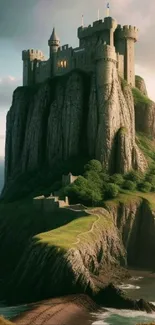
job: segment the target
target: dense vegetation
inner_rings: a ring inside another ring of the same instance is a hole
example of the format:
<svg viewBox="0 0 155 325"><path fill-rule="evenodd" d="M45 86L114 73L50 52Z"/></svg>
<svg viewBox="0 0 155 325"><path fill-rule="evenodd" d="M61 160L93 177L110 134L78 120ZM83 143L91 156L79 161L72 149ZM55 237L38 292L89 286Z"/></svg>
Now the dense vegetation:
<svg viewBox="0 0 155 325"><path fill-rule="evenodd" d="M155 192L155 164L152 165L145 175L137 171L131 171L125 175L117 174L113 174L111 177L107 172L102 166L100 162L96 160L91 160L86 164L84 168L84 172L83 176L79 176L75 182L61 190L61 194L66 195L69 197L71 203L79 203L79 202L88 206L102 206L105 200L115 198L120 194L118 193L124 193L128 191L132 192L139 191L144 193L152 191Z"/></svg>

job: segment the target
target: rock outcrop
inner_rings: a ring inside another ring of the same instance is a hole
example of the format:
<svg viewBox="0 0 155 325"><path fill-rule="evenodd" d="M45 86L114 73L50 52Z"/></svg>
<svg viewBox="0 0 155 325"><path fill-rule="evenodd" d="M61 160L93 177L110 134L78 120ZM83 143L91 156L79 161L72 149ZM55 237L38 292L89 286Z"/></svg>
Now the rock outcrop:
<svg viewBox="0 0 155 325"><path fill-rule="evenodd" d="M91 76L77 71L65 76L46 81L45 83L32 87L19 87L14 92L12 105L7 116L6 147L5 183L4 196L10 183L19 175L35 171L44 167L51 170L60 161L65 161L73 157L83 156L100 160L104 165L108 167L110 172L126 172L132 168L144 171L147 165L145 158L135 144L135 129L134 106L133 98L130 86L126 85L122 88L117 72L116 67L113 67L111 83L107 85L103 85L102 89L97 87L96 75ZM122 128L126 128L126 136L120 138L118 134ZM118 163L114 164L117 159Z"/></svg>
<svg viewBox="0 0 155 325"><path fill-rule="evenodd" d="M100 208L85 210L85 217L81 217L62 227L35 235L25 241L25 247L16 258L16 266L13 272L10 265L11 274L8 278L6 287L8 292L5 297L11 303L27 302L44 299L55 296L75 293L86 293L92 297L97 297L99 291L107 286L112 281L117 282L123 274L122 267L127 266L154 269L155 265L154 257L155 253L155 230L154 213L151 208L150 204L146 199L136 196L126 197L123 200L107 202L106 209ZM121 300L122 308L129 307L133 308L133 302ZM3 259L7 257L0 251L1 262L3 266ZM16 298L14 294L11 297L10 292L16 292ZM107 301L110 307L115 307L111 304ZM43 216L46 224L46 216ZM34 228L31 232L35 233ZM115 301L111 299L111 303ZM67 214L68 209L65 209Z"/></svg>
<svg viewBox="0 0 155 325"><path fill-rule="evenodd" d="M143 95L148 96L148 95L145 82L143 78L139 76L135 76L135 84L136 88L138 88L141 92Z"/></svg>
<svg viewBox="0 0 155 325"><path fill-rule="evenodd" d="M155 136L155 103L150 101L151 102L145 103L137 103L135 106L135 112L136 130L137 132L141 132L152 138L154 138Z"/></svg>
<svg viewBox="0 0 155 325"><path fill-rule="evenodd" d="M13 273L7 290L16 290L16 302L22 302L40 300L46 298L67 294L84 292L92 296L96 291L96 287L94 283L92 275L99 275L103 262L105 268L112 268L119 269L120 265L126 266L126 258L124 249L111 216L107 211L101 208L88 210L86 218L77 219L75 224L76 232L73 227L70 234L71 223L57 230L52 231L40 234L34 237L25 251L17 267ZM68 240L66 239L60 243L60 234L66 233L68 230ZM83 230L85 223L86 219L89 226L86 232ZM15 301L15 297L9 294L9 301L11 298L13 304ZM55 238L55 241L49 242L51 237ZM82 231L78 234L78 229ZM25 271L23 273L23 267ZM31 289L33 286L33 292ZM71 235L71 244L70 242Z"/></svg>
<svg viewBox="0 0 155 325"><path fill-rule="evenodd" d="M118 228L121 235L122 241L127 253L127 259L128 265L135 267L148 268L153 269L155 265L154 257L155 251L155 212L151 208L151 206L147 200L148 199L136 198L133 195L127 202L123 202L115 203L114 202L110 203L107 207L109 211L113 216L115 225Z"/></svg>

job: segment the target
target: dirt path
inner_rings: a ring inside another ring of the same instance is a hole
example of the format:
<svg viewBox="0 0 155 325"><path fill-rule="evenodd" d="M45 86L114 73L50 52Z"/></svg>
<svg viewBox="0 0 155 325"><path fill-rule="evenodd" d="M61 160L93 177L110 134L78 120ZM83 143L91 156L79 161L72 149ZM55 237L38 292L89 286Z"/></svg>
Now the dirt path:
<svg viewBox="0 0 155 325"><path fill-rule="evenodd" d="M77 236L77 241L72 244L75 245L76 245L80 243L81 239L78 237L80 236L91 233L91 231L92 233L96 224L100 219L101 216L97 214L95 210L88 210L93 213L94 211L94 213L97 218L93 223L91 229L88 231L81 233L78 235Z"/></svg>
<svg viewBox="0 0 155 325"><path fill-rule="evenodd" d="M82 295L74 295L76 296L71 296L60 298L52 299L36 304L33 309L27 311L20 316L19 316L12 320L15 324L24 325L77 325L81 324L90 325L92 324L93 319L89 311L96 312L96 306L88 296Z"/></svg>

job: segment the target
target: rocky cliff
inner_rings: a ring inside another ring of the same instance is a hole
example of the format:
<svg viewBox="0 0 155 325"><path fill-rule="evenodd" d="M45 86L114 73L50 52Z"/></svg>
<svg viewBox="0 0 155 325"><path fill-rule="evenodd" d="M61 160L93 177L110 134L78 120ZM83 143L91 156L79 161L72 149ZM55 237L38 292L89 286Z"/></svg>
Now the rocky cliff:
<svg viewBox="0 0 155 325"><path fill-rule="evenodd" d="M7 116L5 177L5 188L2 195L5 195L10 183L12 183L17 176L44 168L51 170L60 161L65 161L73 157L83 157L95 158L101 161L108 168L110 172L120 172L124 173L132 168L144 171L147 165L145 158L135 143L135 128L134 105L132 93L130 86L121 84L117 72L116 67L113 67L111 78L111 83L105 85L101 88L97 87L96 75L87 75L79 71L75 71L68 75L58 78L52 80L48 80L44 83L33 87L20 87L16 89L13 95L13 102Z"/></svg>
<svg viewBox="0 0 155 325"><path fill-rule="evenodd" d="M155 265L154 257L155 251L155 230L154 207L152 203L154 199L154 193L150 201L150 194L145 194L141 196L136 195L123 195L117 200L107 202L105 208L98 208L85 210L81 211L81 216L79 217L76 211L72 211L72 216L76 219L59 228L51 230L52 223L47 226L47 216L42 217L42 225L33 222L31 228L31 233L25 237L26 229L21 218L14 218L14 223L18 219L18 227L11 238L12 243L11 247L15 247L14 241L16 241L16 247L19 247L19 243L22 238L22 234L24 234L24 243L22 239L22 248L17 251L13 250L12 255L16 258L16 262L12 258L10 261L10 245L6 247L4 254L4 245L1 245L0 256L2 263L2 267L5 271L4 276L6 276L6 254L10 262L10 267L5 283L5 287L8 291L5 296L11 303L24 302L39 300L58 295L62 295L72 293L85 292L92 296L97 293L101 285L103 287L118 277L121 273L121 266L141 267L154 269ZM1 229L5 228L10 237L12 233L12 225L4 219L1 224ZM70 209L63 209L63 213L71 213ZM20 236L14 236L20 227ZM37 233L40 228L45 229L42 233ZM0 238L0 244L3 244L3 235ZM29 222L33 218L27 216ZM50 220L56 220L50 215ZM12 221L10 215L8 220Z"/></svg>

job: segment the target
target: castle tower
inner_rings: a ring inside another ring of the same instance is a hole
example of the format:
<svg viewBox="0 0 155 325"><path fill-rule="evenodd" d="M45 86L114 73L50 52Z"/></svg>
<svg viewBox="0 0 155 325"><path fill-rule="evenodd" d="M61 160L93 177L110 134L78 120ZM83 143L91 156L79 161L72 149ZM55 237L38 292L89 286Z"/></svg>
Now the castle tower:
<svg viewBox="0 0 155 325"><path fill-rule="evenodd" d="M30 49L22 51L23 69L23 86L26 86L31 85L35 83L35 76L36 66L40 61L44 61L45 59L44 54L39 50Z"/></svg>
<svg viewBox="0 0 155 325"><path fill-rule="evenodd" d="M98 87L97 88L99 89L103 87L107 84L111 84L112 83L112 79L113 73L112 73L114 65L115 67L117 63L117 58L115 50L115 47L113 46L107 45L104 41L104 44L101 44L97 46L95 57L96 75L97 85Z"/></svg>
<svg viewBox="0 0 155 325"><path fill-rule="evenodd" d="M130 26L126 25L122 28L119 24L117 30L116 28L115 37L115 42L116 50L118 54L118 67L120 74L130 85L134 87L135 85L135 42L137 41L138 37L138 29L135 27L130 25ZM123 74L123 67L124 69L124 77ZM123 60L125 61L123 63L122 59Z"/></svg>
<svg viewBox="0 0 155 325"><path fill-rule="evenodd" d="M51 76L54 76L55 74L56 61L57 53L58 49L60 45L60 41L57 35L56 36L55 28L53 28L53 31L51 36L49 40L48 41L50 55L51 65Z"/></svg>
<svg viewBox="0 0 155 325"><path fill-rule="evenodd" d="M24 50L26 51L22 51L23 68L23 86L32 85L34 81L34 72L33 67L34 69L33 62L33 53L32 51L34 50Z"/></svg>
<svg viewBox="0 0 155 325"><path fill-rule="evenodd" d="M116 20L111 17L105 17L104 20L104 30L107 31L108 31L109 35L108 39L109 39L108 45L109 44L110 46L114 46L114 33L117 27L117 23Z"/></svg>

